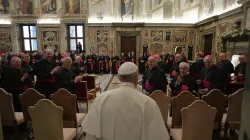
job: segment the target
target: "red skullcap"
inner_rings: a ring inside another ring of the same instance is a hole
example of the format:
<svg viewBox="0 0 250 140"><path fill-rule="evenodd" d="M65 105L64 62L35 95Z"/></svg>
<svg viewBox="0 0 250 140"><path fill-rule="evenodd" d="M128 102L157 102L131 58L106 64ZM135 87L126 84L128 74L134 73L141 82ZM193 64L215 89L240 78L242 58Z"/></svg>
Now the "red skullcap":
<svg viewBox="0 0 250 140"><path fill-rule="evenodd" d="M204 57L204 52L199 52L198 54L202 57Z"/></svg>

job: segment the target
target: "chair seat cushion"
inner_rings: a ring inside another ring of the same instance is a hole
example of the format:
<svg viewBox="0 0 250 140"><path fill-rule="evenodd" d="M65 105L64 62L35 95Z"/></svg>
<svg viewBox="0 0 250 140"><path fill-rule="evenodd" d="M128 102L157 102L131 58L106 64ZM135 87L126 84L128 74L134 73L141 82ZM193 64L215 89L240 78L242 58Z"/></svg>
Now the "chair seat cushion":
<svg viewBox="0 0 250 140"><path fill-rule="evenodd" d="M86 115L85 113L78 113L76 114L77 120L77 126L80 126L84 119Z"/></svg>
<svg viewBox="0 0 250 140"><path fill-rule="evenodd" d="M90 100L94 98L94 95L92 94L88 94L88 99Z"/></svg>
<svg viewBox="0 0 250 140"><path fill-rule="evenodd" d="M170 134L173 138L175 140L182 140L182 129L176 129L178 128L174 129L170 129Z"/></svg>
<svg viewBox="0 0 250 140"><path fill-rule="evenodd" d="M76 135L76 128L63 128L63 134L64 140L72 140Z"/></svg>
<svg viewBox="0 0 250 140"><path fill-rule="evenodd" d="M172 126L172 117L168 117L167 123L167 127L170 129Z"/></svg>
<svg viewBox="0 0 250 140"><path fill-rule="evenodd" d="M15 112L15 116L17 121L17 125L18 125L24 122L24 117L22 112Z"/></svg>

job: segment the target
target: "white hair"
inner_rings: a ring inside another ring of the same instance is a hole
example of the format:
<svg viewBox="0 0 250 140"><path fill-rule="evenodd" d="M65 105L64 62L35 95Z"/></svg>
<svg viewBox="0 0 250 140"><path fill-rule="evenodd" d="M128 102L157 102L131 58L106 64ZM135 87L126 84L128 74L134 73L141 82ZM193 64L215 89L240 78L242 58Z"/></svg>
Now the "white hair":
<svg viewBox="0 0 250 140"><path fill-rule="evenodd" d="M80 56L76 56L75 59L81 59L81 57Z"/></svg>
<svg viewBox="0 0 250 140"><path fill-rule="evenodd" d="M190 69L190 68L189 64L185 62L181 62L179 65L180 68L182 66L187 68Z"/></svg>

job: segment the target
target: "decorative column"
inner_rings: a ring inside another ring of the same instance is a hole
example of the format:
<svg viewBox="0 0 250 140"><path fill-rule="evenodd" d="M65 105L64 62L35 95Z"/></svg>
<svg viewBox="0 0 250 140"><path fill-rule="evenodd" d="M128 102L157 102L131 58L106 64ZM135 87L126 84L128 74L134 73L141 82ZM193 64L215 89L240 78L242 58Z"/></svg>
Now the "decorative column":
<svg viewBox="0 0 250 140"><path fill-rule="evenodd" d="M174 5L175 3L174 8L175 21L176 20L180 20L182 17L182 13L180 7L180 0L174 0Z"/></svg>
<svg viewBox="0 0 250 140"><path fill-rule="evenodd" d="M244 84L245 84L244 88L243 103L242 102L241 126L240 131L239 140L249 140L250 138L250 120L249 122L250 114L250 80L249 78L245 78L246 80ZM238 0L238 3L243 5L244 9L244 19L243 28L247 28L250 29L250 0ZM247 64L246 76L244 77L250 77L250 57L248 57ZM250 38L249 36L248 53L249 55L250 53Z"/></svg>
<svg viewBox="0 0 250 140"><path fill-rule="evenodd" d="M11 29L11 38L12 46L11 44L12 48L12 51L15 52L19 52L21 51L20 38L20 34L21 30L19 24L13 23L12 22Z"/></svg>
<svg viewBox="0 0 250 140"><path fill-rule="evenodd" d="M60 26L60 33L61 41L60 39L61 45L60 43L60 48L59 52L62 53L67 51L68 50L68 46L66 45L68 45L67 40L67 27L65 23L61 23Z"/></svg>

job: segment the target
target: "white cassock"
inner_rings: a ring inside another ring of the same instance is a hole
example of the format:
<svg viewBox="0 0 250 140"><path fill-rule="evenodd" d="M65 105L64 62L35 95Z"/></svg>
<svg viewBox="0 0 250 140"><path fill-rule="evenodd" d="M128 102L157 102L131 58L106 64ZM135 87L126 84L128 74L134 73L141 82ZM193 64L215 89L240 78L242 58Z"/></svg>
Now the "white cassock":
<svg viewBox="0 0 250 140"><path fill-rule="evenodd" d="M136 90L133 84L129 83L121 83L120 87L116 89L105 92L96 98L83 122L83 131L87 133L86 140L169 140L169 135L164 123L160 110L157 104L149 97Z"/></svg>

